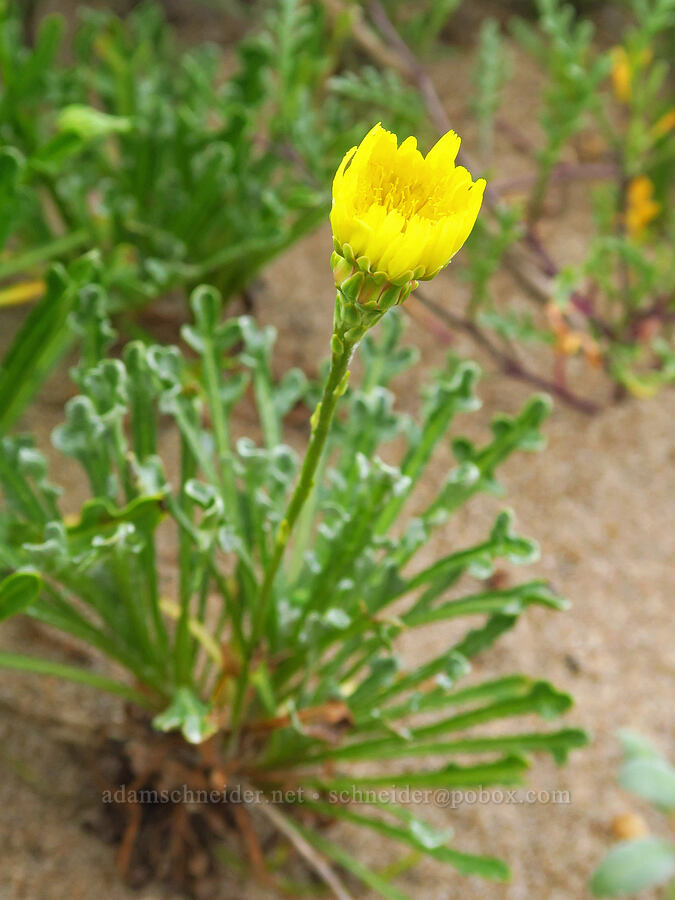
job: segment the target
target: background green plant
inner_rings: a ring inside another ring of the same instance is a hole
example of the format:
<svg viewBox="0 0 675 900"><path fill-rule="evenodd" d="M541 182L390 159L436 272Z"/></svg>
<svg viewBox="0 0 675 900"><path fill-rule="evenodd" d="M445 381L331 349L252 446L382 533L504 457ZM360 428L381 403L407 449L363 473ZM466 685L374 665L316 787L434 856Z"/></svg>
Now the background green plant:
<svg viewBox="0 0 675 900"><path fill-rule="evenodd" d="M569 727L551 731L517 726L520 716L553 719L571 706L570 696L526 674L469 680L472 659L487 650L532 605L559 610L566 605L546 582L538 579L497 587L489 581L496 561L526 565L538 556L536 544L513 533L511 512L500 512L487 538L468 547L457 543L432 562L416 560L431 536L479 492L499 492L495 471L514 451L538 449L549 402L535 396L517 416L494 419L491 438L482 446L456 435L451 443L456 462L435 497L420 508L414 492L436 447L444 441L456 415L477 410L475 364L451 359L430 381L419 420L396 411L390 382L414 361L415 353L398 345L402 321L397 310L387 313L377 335L363 340L364 380L359 388L348 389L310 496L261 616L262 582L298 468L297 454L283 442L285 414L302 398L313 402L319 390L294 369L276 383L269 374L274 332L247 317L222 320L222 300L214 288L200 287L191 295L195 322L182 330L193 357L174 348L132 341L119 359L104 356L111 335L100 283L76 288L75 316L83 327L83 362L72 372L80 393L66 404L65 422L52 434L55 449L77 460L86 474L91 495L75 521L64 519L43 457L28 436L5 437L0 445L0 567L7 573L0 589L0 617L23 613L96 649L130 674L130 681L89 668L6 652L0 653L0 666L69 678L118 694L152 714L156 729L181 732L196 744L217 733L233 776L268 792L289 782L314 792L302 805L324 818L353 822L466 873L502 880L509 872L502 861L462 852L449 844L450 831L437 830L397 803L343 804L328 802L332 791L383 787L456 788L521 783L531 752L550 752L559 763L587 741L584 732ZM401 890L284 807L275 807L278 822L385 897L402 898ZM437 655L406 668L395 651L395 638L414 629L469 616L469 627ZM173 422L180 436L179 477L174 480L162 461L158 430L160 416ZM262 441L232 437L236 406L252 389ZM166 595L171 574L158 564L159 528L171 527L178 566L175 594ZM383 463L377 452L397 436L405 445L398 466ZM391 770L351 769L350 763L391 761ZM495 734L479 727L504 720L512 726ZM416 764L418 757L440 757L444 762Z"/></svg>
<svg viewBox="0 0 675 900"><path fill-rule="evenodd" d="M622 841L612 848L593 874L590 885L594 896L605 897L634 895L639 892L671 883L665 887L665 896L671 897L675 888L675 844L666 838L648 836ZM619 783L626 790L648 801L658 810L671 816L675 807L675 769L646 739L630 731L624 731L619 734L625 758L619 774Z"/></svg>
<svg viewBox="0 0 675 900"><path fill-rule="evenodd" d="M34 47L26 45L20 18L28 9L7 0L1 6L0 39L0 243L6 250L0 265L0 306L42 296L0 368L0 428L8 429L23 407L11 394L18 383L23 403L39 385L73 337L48 314L40 278L46 262L57 259L65 263L91 247L101 252L111 312L125 317L124 331L139 329L138 310L150 302L187 291L204 277L219 287L226 300L241 293L267 263L321 221L336 161L378 117L401 135L421 131L425 103L432 125L442 132L452 126L424 68L400 37L424 60L441 60L462 28L463 9L455 2L364 4L285 0L266 13L264 5L236 7L248 33L235 48L203 45L183 50L156 5L143 3L125 18L84 7L77 32L66 43L62 18L32 13L37 26ZM604 369L615 396L651 396L675 377L673 334L675 285L672 166L675 152L675 103L672 90L673 0L631 0L632 18L617 38L630 67L630 97L614 96L611 76L617 53L595 36L589 9L549 0L512 7L535 18L535 23L513 16L505 25L487 17L476 35L470 105L479 123L479 160L465 160L473 172L488 175L487 215L481 218L457 270L471 286L466 310L444 310L421 298L455 330L463 330L491 355L503 372L542 387L585 412L598 411L604 400L581 393L574 379L583 364ZM592 220L584 258L572 261L542 237L542 226L568 184L589 183L588 212ZM537 61L541 73L540 138L534 141L509 118L506 91L512 70L513 40ZM638 232L625 228L631 182L645 176L653 187L654 217ZM511 142L530 166L515 179L502 172L492 148L496 137ZM504 275L534 303L514 310Z"/></svg>
<svg viewBox="0 0 675 900"><path fill-rule="evenodd" d="M154 300L186 291L207 276L227 300L247 287L262 267L324 219L331 177L349 141L355 142L375 116L384 115L406 129L419 117L420 103L395 75L364 66L339 75L342 42L319 6L286 0L231 50L207 44L181 50L158 5L144 2L123 20L110 12L83 7L67 59L64 18L54 15L41 18L33 47L26 46L16 3L0 3L0 244L8 253L0 265L0 279L13 281L0 295L0 304L16 302L16 279L30 277L34 295L41 296L0 366L0 431L9 427L73 337L37 279L49 259L66 262L88 248L99 252L109 312L125 316L124 330L139 328L133 313Z"/></svg>

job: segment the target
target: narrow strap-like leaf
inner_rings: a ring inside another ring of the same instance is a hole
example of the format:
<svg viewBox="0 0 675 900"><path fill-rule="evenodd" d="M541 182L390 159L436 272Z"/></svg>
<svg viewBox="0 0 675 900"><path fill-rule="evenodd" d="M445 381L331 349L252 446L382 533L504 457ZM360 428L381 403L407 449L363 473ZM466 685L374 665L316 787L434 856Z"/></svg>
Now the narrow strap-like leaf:
<svg viewBox="0 0 675 900"><path fill-rule="evenodd" d="M336 803L327 803L310 799L303 799L302 806L314 809L332 818L340 819L372 830L384 836L408 845L417 851L429 856L438 861L452 866L463 875L480 877L503 882L509 878L509 869L502 861L494 858L462 853L444 844L438 845L429 845L429 841L424 839L431 830L431 826L412 816L407 819L407 827L393 825L381 819L355 812L344 805ZM390 805L377 807L388 812L393 812Z"/></svg>
<svg viewBox="0 0 675 900"><path fill-rule="evenodd" d="M95 672L69 665L54 662L50 660L5 652L0 652L0 667L26 672L50 676L86 685L98 690L118 695L145 708L152 709L156 708L152 698L128 685L114 680Z"/></svg>

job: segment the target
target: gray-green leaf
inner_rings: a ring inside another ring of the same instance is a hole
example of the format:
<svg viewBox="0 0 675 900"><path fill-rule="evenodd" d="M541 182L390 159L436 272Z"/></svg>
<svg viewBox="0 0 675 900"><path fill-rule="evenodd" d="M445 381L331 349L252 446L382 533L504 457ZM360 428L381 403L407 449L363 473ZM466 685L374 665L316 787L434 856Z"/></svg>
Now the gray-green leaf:
<svg viewBox="0 0 675 900"><path fill-rule="evenodd" d="M639 840L623 842L615 846L607 855L593 874L590 884L592 893L598 897L609 897L630 895L650 887L662 884L675 874L675 847L666 840L657 838L647 838Z"/></svg>
<svg viewBox="0 0 675 900"><path fill-rule="evenodd" d="M671 810L675 808L675 768L664 759L657 756L651 757L642 756L629 759L622 767L619 774L619 782L623 788L648 800L655 805Z"/></svg>

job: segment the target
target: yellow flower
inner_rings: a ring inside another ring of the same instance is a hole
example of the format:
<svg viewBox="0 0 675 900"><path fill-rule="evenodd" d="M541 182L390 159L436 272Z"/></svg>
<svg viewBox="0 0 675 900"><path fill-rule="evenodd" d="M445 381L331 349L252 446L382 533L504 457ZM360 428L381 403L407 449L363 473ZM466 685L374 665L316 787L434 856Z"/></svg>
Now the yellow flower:
<svg viewBox="0 0 675 900"><path fill-rule="evenodd" d="M612 65L611 76L615 95L619 101L627 104L631 101L633 80L636 74L649 66L653 58L653 52L650 47L645 47L640 50L634 51L629 54L623 46L616 46L610 52Z"/></svg>
<svg viewBox="0 0 675 900"><path fill-rule="evenodd" d="M451 259L466 241L476 221L486 183L484 179L473 181L470 173L463 167L454 165L461 140L452 130L441 138L425 157L418 151L415 137L408 137L399 148L396 136L377 123L358 146L348 151L339 167L333 183L333 199L331 222L337 250L357 260L363 269L384 275L387 281L394 283L433 278Z"/></svg>
<svg viewBox="0 0 675 900"><path fill-rule="evenodd" d="M626 228L630 236L634 238L639 238L649 223L660 213L660 204L653 199L654 186L648 176L641 175L632 179L628 186L626 194L627 199L625 217Z"/></svg>
<svg viewBox="0 0 675 900"><path fill-rule="evenodd" d="M651 135L656 141L668 134L671 130L675 129L675 106L661 116L654 125L651 130Z"/></svg>
<svg viewBox="0 0 675 900"><path fill-rule="evenodd" d="M611 52L612 67L611 70L611 77L615 95L621 102L627 103L631 100L632 86L632 67L629 60L628 55L623 47L614 47Z"/></svg>

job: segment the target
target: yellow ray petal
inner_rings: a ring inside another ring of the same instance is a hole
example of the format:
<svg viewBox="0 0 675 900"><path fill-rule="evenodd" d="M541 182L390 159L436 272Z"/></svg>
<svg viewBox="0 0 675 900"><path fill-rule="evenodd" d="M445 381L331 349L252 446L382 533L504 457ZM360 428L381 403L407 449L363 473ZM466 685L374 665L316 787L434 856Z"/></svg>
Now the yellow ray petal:
<svg viewBox="0 0 675 900"><path fill-rule="evenodd" d="M475 182L466 168L454 165L461 141L455 132L447 132L423 158L415 137L409 137L398 146L397 137L377 123L366 135L358 147L346 154L334 179L331 222L338 245L349 244L357 255L367 257L372 271L383 272L391 280L398 281L408 272L424 272L423 277L430 278L450 260L463 244L474 225L481 204L485 183L482 178Z"/></svg>

